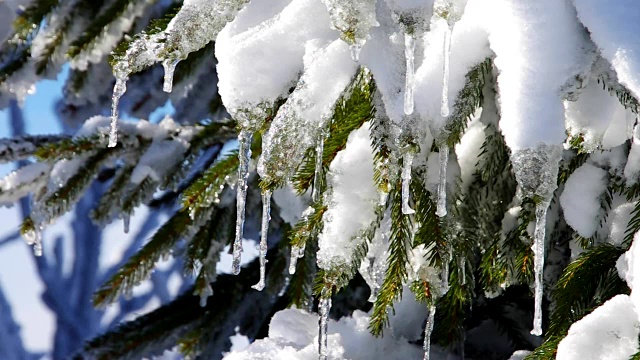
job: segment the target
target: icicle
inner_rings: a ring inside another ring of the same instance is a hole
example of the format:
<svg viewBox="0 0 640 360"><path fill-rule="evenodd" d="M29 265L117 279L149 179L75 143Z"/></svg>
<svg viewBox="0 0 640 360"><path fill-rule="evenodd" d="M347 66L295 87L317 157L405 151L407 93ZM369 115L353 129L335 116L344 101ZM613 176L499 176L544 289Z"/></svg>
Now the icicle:
<svg viewBox="0 0 640 360"><path fill-rule="evenodd" d="M259 247L260 252L259 256L260 264L260 281L251 288L260 291L264 289L265 285L266 263L267 262L266 257L268 246L267 242L268 236L269 222L271 218L270 214L271 190L263 190L262 195L263 211L262 215L261 230L261 239Z"/></svg>
<svg viewBox="0 0 640 360"><path fill-rule="evenodd" d="M33 229L26 231L23 236L27 245L33 246L33 251L35 256L39 257L43 255L42 239L42 235L40 227L38 225L34 225Z"/></svg>
<svg viewBox="0 0 640 360"><path fill-rule="evenodd" d="M302 247L296 246L292 246L291 251L290 261L289 272L292 276L296 272L297 260L303 258L304 256L306 246L304 244Z"/></svg>
<svg viewBox="0 0 640 360"><path fill-rule="evenodd" d="M319 321L319 335L318 339L319 343L319 360L328 360L328 322L329 314L331 306L331 302L330 289L325 287L322 291L320 300L319 305L319 312L320 316Z"/></svg>
<svg viewBox="0 0 640 360"><path fill-rule="evenodd" d="M459 254L457 260L458 264L458 275L460 279L460 284L465 286L466 282L466 260L464 256Z"/></svg>
<svg viewBox="0 0 640 360"><path fill-rule="evenodd" d="M535 303L533 330L531 331L531 335L542 336L542 305L544 285L543 281L544 267L544 251L545 239L546 221L547 209L551 202L545 201L541 201L536 206L535 215L536 213L536 222L534 236L534 242L533 246L534 256L535 290L534 289Z"/></svg>
<svg viewBox="0 0 640 360"><path fill-rule="evenodd" d="M449 257L447 253L443 258L442 261L443 261L442 268L442 285L444 290L442 291L445 293L448 291L449 287Z"/></svg>
<svg viewBox="0 0 640 360"><path fill-rule="evenodd" d="M542 311L541 307L543 298L544 247L547 209L553 198L553 194L557 186L557 179L559 164L563 149L561 145L552 145L540 144L537 148L514 151L511 160L519 187L520 198L534 199L536 204L535 212L536 216L536 222L532 249L534 253L535 299L534 319L532 335L542 336Z"/></svg>
<svg viewBox="0 0 640 360"><path fill-rule="evenodd" d="M403 156L402 184L402 210L403 214L412 214L416 212L410 208L409 203L410 188L411 178L411 173L414 154L411 151L407 151Z"/></svg>
<svg viewBox="0 0 640 360"><path fill-rule="evenodd" d="M213 295L213 290L211 286L209 281L207 281L205 287L202 291L201 290L199 303L200 307L205 307L207 303L208 297Z"/></svg>
<svg viewBox="0 0 640 360"><path fill-rule="evenodd" d="M354 62L359 62L359 58L362 47L362 45L357 43L355 43L350 45L350 49L351 57Z"/></svg>
<svg viewBox="0 0 640 360"><path fill-rule="evenodd" d="M439 179L437 199L437 204L436 215L440 217L446 216L447 212L446 191L447 169L448 164L449 148L446 144L441 144L439 151L439 160L440 164L439 175Z"/></svg>
<svg viewBox="0 0 640 360"><path fill-rule="evenodd" d="M240 274L240 265L242 250L243 230L245 219L246 196L247 192L247 185L249 174L249 164L251 156L251 148L252 134L249 130L243 129L238 136L239 146L239 162L238 171L237 194L236 201L237 211L236 234L235 240L233 246L233 252L232 271L234 275Z"/></svg>
<svg viewBox="0 0 640 360"><path fill-rule="evenodd" d="M407 115L411 115L414 110L414 61L415 43L415 39L413 35L405 32L405 47L406 69L405 87L404 100L404 113Z"/></svg>
<svg viewBox="0 0 640 360"><path fill-rule="evenodd" d="M423 360L430 360L431 335L434 327L436 309L435 305L429 305L429 313L425 327L424 340L423 347L424 351L424 355Z"/></svg>
<svg viewBox="0 0 640 360"><path fill-rule="evenodd" d="M449 88L450 62L451 39L452 25L445 30L444 48L443 52L444 56L443 65L443 85L441 103L441 116L448 117L450 113L448 96Z"/></svg>
<svg viewBox="0 0 640 360"><path fill-rule="evenodd" d="M321 131L319 138L316 144L316 148L315 150L316 154L316 158L314 178L314 184L312 196L312 202L318 202L320 198L321 193L320 184L322 180L323 170L323 162L324 140L325 136L324 131Z"/></svg>
<svg viewBox="0 0 640 360"><path fill-rule="evenodd" d="M115 83L112 98L111 126L109 137L109 142L108 147L115 147L117 144L118 133L117 124L119 116L118 111L119 101L122 96L126 91L126 85L127 77L118 76Z"/></svg>
<svg viewBox="0 0 640 360"><path fill-rule="evenodd" d="M129 233L130 225L130 214L126 213L123 214L123 219L124 233L127 234Z"/></svg>
<svg viewBox="0 0 640 360"><path fill-rule="evenodd" d="M174 73L176 67L179 62L178 60L172 60L168 59L163 61L164 72L164 76L163 91L171 94L172 90Z"/></svg>

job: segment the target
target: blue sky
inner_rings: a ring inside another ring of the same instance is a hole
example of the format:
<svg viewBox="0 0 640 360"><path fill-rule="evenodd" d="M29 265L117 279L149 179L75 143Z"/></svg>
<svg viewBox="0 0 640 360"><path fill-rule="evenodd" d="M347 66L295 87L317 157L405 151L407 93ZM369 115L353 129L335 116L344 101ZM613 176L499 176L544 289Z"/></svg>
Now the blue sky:
<svg viewBox="0 0 640 360"><path fill-rule="evenodd" d="M15 319L22 327L22 336L26 346L31 350L43 351L50 347L54 319L50 311L41 303L40 296L43 286L37 275L33 261L30 254L31 249L22 241L15 241L10 244L0 248L0 283L12 307ZM36 93L26 98L23 108L28 133L35 134L59 133L61 130L53 110L55 102L61 97L63 81L53 80L42 80L36 86ZM21 220L16 208L0 208L0 237L16 231ZM0 138L9 137L11 133L8 109L0 110ZM15 168L13 164L0 164L0 172L3 176ZM61 80L67 75L65 70L57 77ZM64 229L54 229L47 237L59 232Z"/></svg>

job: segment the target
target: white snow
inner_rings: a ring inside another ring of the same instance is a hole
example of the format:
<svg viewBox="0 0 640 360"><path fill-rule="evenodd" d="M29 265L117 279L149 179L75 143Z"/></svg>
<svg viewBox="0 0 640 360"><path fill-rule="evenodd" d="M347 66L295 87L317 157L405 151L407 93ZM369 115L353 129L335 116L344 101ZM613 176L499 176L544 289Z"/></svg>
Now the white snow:
<svg viewBox="0 0 640 360"><path fill-rule="evenodd" d="M280 1L274 6L283 10L276 14L272 11L261 13L249 6L239 13L234 21L220 32L216 41L216 58L218 59L219 93L229 113L237 120L242 127L253 128L261 124L276 100L286 96L290 88L295 85L299 74L303 69L303 59L306 41L314 39L325 41L338 38L336 31L331 29L328 11L321 1L313 0L293 0L288 3Z"/></svg>
<svg viewBox="0 0 640 360"><path fill-rule="evenodd" d="M627 184L631 185L636 183L640 174L640 126L636 125L634 131L631 149L630 149L626 165L624 169L624 175L627 181Z"/></svg>
<svg viewBox="0 0 640 360"><path fill-rule="evenodd" d="M574 2L579 20L584 24L589 31L592 40L598 47L602 56L609 61L616 73L621 84L627 87L636 97L640 97L640 39L634 35L640 32L640 23L636 20L640 19L640 3L634 0L619 0L614 2L606 0L575 0Z"/></svg>
<svg viewBox="0 0 640 360"><path fill-rule="evenodd" d="M51 169L51 165L46 163L39 163L39 162L24 166L10 173L0 180L0 205L7 206L11 206L21 198L31 193L36 192L46 184L47 177Z"/></svg>
<svg viewBox="0 0 640 360"><path fill-rule="evenodd" d="M587 162L573 172L565 184L565 188L560 197L560 201L566 222L583 237L588 238L594 235L599 225L598 217L601 211L601 198L606 190L608 179L608 172Z"/></svg>
<svg viewBox="0 0 640 360"><path fill-rule="evenodd" d="M630 297L626 295L617 295L571 326L567 336L559 343L556 360L579 360L588 359L611 360L620 360L627 359L638 351L639 322Z"/></svg>
<svg viewBox="0 0 640 360"><path fill-rule="evenodd" d="M299 360L318 360L317 346L318 330L318 316L296 309L286 309L275 314L270 323L268 338L257 340L243 351L230 353L225 356L224 360L267 360L276 359ZM329 320L328 358L332 360L346 359L357 360L365 360L378 359L382 353L386 359L391 360L417 359L421 358L422 349L403 340L388 336L377 338L371 335L368 330L369 316L357 309L351 317L346 317L337 322ZM441 352L432 350L435 355L434 359L445 359Z"/></svg>
<svg viewBox="0 0 640 360"><path fill-rule="evenodd" d="M291 186L287 185L274 191L273 195L273 199L278 207L280 217L286 222L292 225L296 223L301 216L304 210L309 206L308 201L308 197L304 196L297 196Z"/></svg>
<svg viewBox="0 0 640 360"><path fill-rule="evenodd" d="M623 204L613 207L607 219L607 222L609 226L609 236L607 240L610 243L614 245L620 245L623 243L628 223L631 218L631 213L635 206L633 203L623 203Z"/></svg>
<svg viewBox="0 0 640 360"><path fill-rule="evenodd" d="M331 165L327 178L328 187L330 188L328 197L325 202L329 207L323 216L324 228L318 239L319 243L319 250L317 256L319 266L324 269L330 269L336 266L350 264L356 246L363 239L357 239L362 236L361 232L371 225L375 218L375 208L380 197L373 179L373 150L370 143L369 133L369 123L367 122L359 129L350 134L345 149L338 153Z"/></svg>
<svg viewBox="0 0 640 360"><path fill-rule="evenodd" d="M564 101L567 131L573 136L583 135L584 141L583 146L589 153L600 147L607 149L621 144L618 134L619 123L624 125L624 136L622 142L626 139L626 123L627 111L620 103L616 97L611 95L608 91L602 89L602 86L592 79L579 95L577 101Z"/></svg>
<svg viewBox="0 0 640 360"><path fill-rule="evenodd" d="M264 178L288 179L292 175L302 160L308 148L312 148L333 114L336 103L356 72L357 64L351 60L348 46L342 40L335 40L328 44L318 41L306 41L304 61L304 72L295 90L278 112L269 129L263 137L263 151L258 166L258 173Z"/></svg>
<svg viewBox="0 0 640 360"><path fill-rule="evenodd" d="M565 139L564 116L561 91L568 81L590 67L585 52L586 42L583 31L576 19L575 11L569 1L548 0L522 1L499 0L492 2L491 8L493 15L488 22L490 47L496 54L495 65L499 71L498 80L501 113L500 128L511 151L537 147L540 143L561 145Z"/></svg>
<svg viewBox="0 0 640 360"><path fill-rule="evenodd" d="M634 237L633 242L629 250L622 255L621 255L616 264L616 266L619 276L626 281L631 290L630 300L635 308L637 313L634 317L636 321L640 320L640 261L640 239L640 233L636 233Z"/></svg>
<svg viewBox="0 0 640 360"><path fill-rule="evenodd" d="M466 188L469 186L473 179L473 177L479 158L481 152L481 148L486 138L484 130L487 126L479 121L480 116L475 116L471 122L468 125L467 129L461 139L460 143L455 146L455 151L460 169L460 177L462 181L462 186Z"/></svg>

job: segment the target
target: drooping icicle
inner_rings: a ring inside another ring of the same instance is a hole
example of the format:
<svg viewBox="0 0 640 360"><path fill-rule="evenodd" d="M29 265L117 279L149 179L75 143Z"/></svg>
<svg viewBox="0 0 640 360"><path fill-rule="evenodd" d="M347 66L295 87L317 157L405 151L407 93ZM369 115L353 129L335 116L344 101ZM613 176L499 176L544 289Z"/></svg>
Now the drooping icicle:
<svg viewBox="0 0 640 360"><path fill-rule="evenodd" d="M357 43L350 45L350 49L351 57L354 62L358 62L359 60L360 54L362 47L362 45Z"/></svg>
<svg viewBox="0 0 640 360"><path fill-rule="evenodd" d="M449 262L450 258L449 256L448 249L447 251L442 257L442 284L444 290L442 291L444 292L448 291L449 287Z"/></svg>
<svg viewBox="0 0 640 360"><path fill-rule="evenodd" d="M331 306L331 290L325 287L321 293L321 297L319 303L319 336L318 338L319 360L328 360L328 324L329 314Z"/></svg>
<svg viewBox="0 0 640 360"><path fill-rule="evenodd" d="M405 85L404 100L404 113L407 115L411 115L414 110L414 80L415 74L414 67L414 63L415 55L414 57L415 47L415 39L413 35L406 32L404 36L405 40L405 47L406 69Z"/></svg>
<svg viewBox="0 0 640 360"><path fill-rule="evenodd" d="M436 215L440 217L446 216L447 212L446 190L447 172L448 161L449 151L449 147L445 144L441 144L439 151L439 163L440 167L439 172L439 179L437 199L437 204Z"/></svg>
<svg viewBox="0 0 640 360"><path fill-rule="evenodd" d="M322 180L323 172L323 162L324 142L325 133L322 130L317 141L315 150L316 154L315 170L314 177L314 185L312 195L312 202L318 202L320 198L321 192L321 188L320 184Z"/></svg>
<svg viewBox="0 0 640 360"><path fill-rule="evenodd" d="M262 215L261 230L261 239L259 247L260 277L259 282L251 287L254 289L259 291L263 290L265 286L266 264L266 257L268 246L267 242L268 236L269 223L271 218L270 214L271 190L263 190L262 195L263 211Z"/></svg>
<svg viewBox="0 0 640 360"><path fill-rule="evenodd" d="M235 240L233 246L233 252L232 271L234 275L240 274L240 265L242 252L243 230L245 219L245 210L246 204L247 186L249 174L249 164L251 156L251 152L252 132L243 128L238 135L239 147L239 163L238 170L237 191L236 204L237 210L236 233Z"/></svg>
<svg viewBox="0 0 640 360"><path fill-rule="evenodd" d="M115 147L117 144L118 134L118 130L117 126L119 115L118 111L119 101L122 96L126 91L126 85L127 77L122 77L118 76L115 83L112 98L111 126L109 137L108 147Z"/></svg>
<svg viewBox="0 0 640 360"><path fill-rule="evenodd" d="M174 72L177 65L180 61L167 59L163 61L164 75L163 92L171 93L172 91Z"/></svg>
<svg viewBox="0 0 640 360"><path fill-rule="evenodd" d="M411 176L412 166L414 155L411 151L407 151L403 156L402 184L402 210L403 214L412 214L416 212L410 208L409 203Z"/></svg>
<svg viewBox="0 0 640 360"><path fill-rule="evenodd" d="M557 176L563 149L561 145L551 145L541 144L536 147L514 151L512 154L511 161L519 188L520 198L527 198L535 200L536 206L535 210L536 216L536 222L533 242L535 287L534 294L535 299L534 320L532 334L538 336L542 335L542 319L543 281L546 219L547 209L553 198L553 194L557 186Z"/></svg>
<svg viewBox="0 0 640 360"><path fill-rule="evenodd" d="M465 285L466 283L466 260L464 256L459 254L457 259L458 265L458 275L460 280L459 280L461 285Z"/></svg>
<svg viewBox="0 0 640 360"><path fill-rule="evenodd" d="M431 335L434 327L436 307L432 303L429 307L429 313L425 327L424 340L423 347L424 351L424 355L423 360L429 360L430 356L431 340L430 341Z"/></svg>
<svg viewBox="0 0 640 360"><path fill-rule="evenodd" d="M449 90L450 63L451 38L452 26L450 26L445 29L445 33L443 55L443 83L441 103L441 116L448 117L450 113L448 94Z"/></svg>
<svg viewBox="0 0 640 360"><path fill-rule="evenodd" d="M291 249L290 263L289 268L289 274L293 276L296 272L297 261L304 256L305 250L305 245L301 246L301 247L293 245Z"/></svg>
<svg viewBox="0 0 640 360"><path fill-rule="evenodd" d="M544 261L546 220L547 210L551 202L541 201L536 206L535 212L536 216L536 223L535 227L533 248L534 254L534 267L535 285L534 296L535 300L534 317L533 329L531 335L542 336L542 305L544 285L543 281L544 267Z"/></svg>
<svg viewBox="0 0 640 360"><path fill-rule="evenodd" d="M130 225L130 214L128 213L124 213L123 216L123 230L125 234L127 234L129 233Z"/></svg>

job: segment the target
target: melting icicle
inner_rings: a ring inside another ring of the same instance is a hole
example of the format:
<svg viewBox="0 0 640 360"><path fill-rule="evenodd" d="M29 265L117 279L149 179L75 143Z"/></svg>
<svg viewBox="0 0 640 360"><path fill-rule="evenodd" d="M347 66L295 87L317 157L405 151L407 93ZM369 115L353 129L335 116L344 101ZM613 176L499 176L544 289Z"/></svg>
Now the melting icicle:
<svg viewBox="0 0 640 360"><path fill-rule="evenodd" d="M289 272L292 276L296 272L297 260L303 258L305 251L306 245L305 243L302 247L296 246L292 246L291 251L290 261Z"/></svg>
<svg viewBox="0 0 640 360"><path fill-rule="evenodd" d="M423 360L430 360L431 335L434 327L436 309L435 305L429 305L429 313L425 327L424 340L423 347L424 351L424 355Z"/></svg>
<svg viewBox="0 0 640 360"><path fill-rule="evenodd" d="M329 314L331 306L331 302L330 289L326 288L323 288L319 304L319 312L320 316L319 321L319 335L318 339L319 343L319 360L328 360L328 322Z"/></svg>
<svg viewBox="0 0 640 360"><path fill-rule="evenodd" d="M359 60L360 53L362 48L362 45L358 43L355 43L350 45L350 49L351 57L354 62L358 62Z"/></svg>
<svg viewBox="0 0 640 360"><path fill-rule="evenodd" d="M459 254L458 259L458 272L460 280L460 284L463 285L467 284L466 283L466 260L464 256Z"/></svg>
<svg viewBox="0 0 640 360"><path fill-rule="evenodd" d="M130 214L126 213L124 214L123 215L123 221L124 233L127 234L129 233L130 225Z"/></svg>
<svg viewBox="0 0 640 360"><path fill-rule="evenodd" d="M553 198L553 194L557 186L557 179L559 162L562 157L562 146L541 144L535 149L527 149L515 151L512 155L512 164L519 187L520 197L525 198L535 199L536 206L535 210L536 216L536 222L533 242L535 287L534 293L535 301L534 318L532 334L538 336L542 335L542 311L541 307L543 298L544 245L547 209Z"/></svg>
<svg viewBox="0 0 640 360"><path fill-rule="evenodd" d="M126 85L127 77L122 77L118 76L115 83L112 98L111 126L109 137L109 142L108 147L114 147L117 145L118 133L117 124L119 116L118 111L119 101L122 96L126 91Z"/></svg>
<svg viewBox="0 0 640 360"><path fill-rule="evenodd" d="M402 184L402 210L403 214L412 214L416 212L410 208L409 203L411 176L412 165L414 156L412 152L408 150L403 156Z"/></svg>
<svg viewBox="0 0 640 360"><path fill-rule="evenodd" d="M262 215L261 230L261 239L259 247L260 255L259 253L260 269L260 277L259 282L251 287L254 289L260 291L264 290L265 285L266 263L267 262L266 257L268 246L267 242L268 236L269 222L271 218L270 214L271 190L263 190L262 195L263 211Z"/></svg>
<svg viewBox="0 0 640 360"><path fill-rule="evenodd" d="M322 130L315 148L316 158L314 178L314 184L312 196L312 202L318 202L320 198L321 190L320 184L322 180L323 170L323 161L324 143L324 139L325 135Z"/></svg>
<svg viewBox="0 0 640 360"><path fill-rule="evenodd" d="M405 33L405 47L406 69L405 87L404 100L404 113L407 115L411 115L414 110L414 64L415 40L414 36L408 33Z"/></svg>
<svg viewBox="0 0 640 360"><path fill-rule="evenodd" d="M233 252L232 271L234 275L240 274L240 264L242 252L243 230L245 219L246 196L247 192L247 185L249 174L249 164L251 156L251 148L252 134L249 130L243 129L238 136L239 146L239 162L238 171L237 194L236 201L237 211L236 234L235 240L233 246Z"/></svg>
<svg viewBox="0 0 640 360"><path fill-rule="evenodd" d="M450 113L448 96L449 88L450 62L451 38L452 27L451 26L445 29L444 47L443 72L443 83L441 103L441 116L448 117Z"/></svg>
<svg viewBox="0 0 640 360"><path fill-rule="evenodd" d="M174 72L177 65L180 62L176 60L170 60L168 59L163 61L164 75L163 91L169 93L173 92L172 91Z"/></svg>
<svg viewBox="0 0 640 360"><path fill-rule="evenodd" d="M448 291L449 287L449 259L448 255L443 256L442 273L442 279L444 292Z"/></svg>
<svg viewBox="0 0 640 360"><path fill-rule="evenodd" d="M439 156L439 162L440 166L439 173L439 179L437 199L437 204L436 215L440 217L444 217L447 213L446 191L447 169L449 152L449 148L446 144L440 145Z"/></svg>
<svg viewBox="0 0 640 360"><path fill-rule="evenodd" d="M536 222L534 236L534 245L533 243L534 256L535 290L534 289L535 300L534 319L533 328L531 335L542 336L542 309L543 291L544 257L544 253L546 222L547 209L550 204L548 201L541 201L536 206L535 215L536 213Z"/></svg>
<svg viewBox="0 0 640 360"><path fill-rule="evenodd" d="M211 286L209 281L207 281L207 283L205 287L200 293L200 298L199 303L200 307L205 307L207 303L208 297L213 295L213 290ZM195 296L198 293L194 293Z"/></svg>

